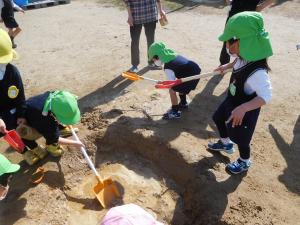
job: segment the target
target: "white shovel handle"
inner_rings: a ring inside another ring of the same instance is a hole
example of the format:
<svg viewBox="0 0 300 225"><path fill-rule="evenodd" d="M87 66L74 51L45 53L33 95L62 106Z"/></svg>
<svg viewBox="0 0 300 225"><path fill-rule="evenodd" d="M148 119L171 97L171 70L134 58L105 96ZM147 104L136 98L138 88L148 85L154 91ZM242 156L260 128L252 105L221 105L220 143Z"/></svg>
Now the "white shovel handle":
<svg viewBox="0 0 300 225"><path fill-rule="evenodd" d="M84 147L80 147L80 149L86 160L90 168L93 172L95 176L100 178L102 180L101 176L100 175L97 171L93 163L87 153L85 148ZM70 127L72 134L76 141L80 141L77 135L71 126Z"/></svg>
<svg viewBox="0 0 300 225"><path fill-rule="evenodd" d="M160 82L159 81L151 78L140 76L140 78L146 80L156 83Z"/></svg>
<svg viewBox="0 0 300 225"><path fill-rule="evenodd" d="M212 76L219 75L221 74L220 71L212 71L214 72L206 73L202 74L188 77L185 78L181 78L181 81L184 82L185 82L198 79ZM226 70L223 71L224 74L232 71L232 69L228 69Z"/></svg>

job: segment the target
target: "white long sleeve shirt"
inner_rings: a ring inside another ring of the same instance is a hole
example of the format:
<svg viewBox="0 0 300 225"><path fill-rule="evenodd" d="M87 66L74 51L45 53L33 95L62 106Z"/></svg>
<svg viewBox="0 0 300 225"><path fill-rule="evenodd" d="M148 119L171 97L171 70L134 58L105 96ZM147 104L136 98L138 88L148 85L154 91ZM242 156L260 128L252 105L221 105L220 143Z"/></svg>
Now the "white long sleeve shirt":
<svg viewBox="0 0 300 225"><path fill-rule="evenodd" d="M244 86L244 90L246 94L250 95L254 93L255 93L260 97L267 103L272 99L272 88L270 78L266 70L264 69L259 69L251 75L246 81ZM248 62L244 60L238 58L235 64L234 63L234 68L235 70L240 68L246 65Z"/></svg>

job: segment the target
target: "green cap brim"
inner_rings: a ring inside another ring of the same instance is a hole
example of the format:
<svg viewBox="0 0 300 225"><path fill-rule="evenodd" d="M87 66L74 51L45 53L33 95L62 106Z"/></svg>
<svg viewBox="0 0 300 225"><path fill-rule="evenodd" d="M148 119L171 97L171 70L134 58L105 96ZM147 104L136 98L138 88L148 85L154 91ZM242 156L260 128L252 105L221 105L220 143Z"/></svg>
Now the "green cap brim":
<svg viewBox="0 0 300 225"><path fill-rule="evenodd" d="M20 165L16 164L11 164L10 168L7 170L7 173L12 173L16 172L20 169Z"/></svg>
<svg viewBox="0 0 300 225"><path fill-rule="evenodd" d="M225 33L225 32L217 38L219 39L217 40L224 42L228 41L229 40L235 36L231 35L229 32Z"/></svg>
<svg viewBox="0 0 300 225"><path fill-rule="evenodd" d="M65 125L72 125L77 124L80 120L81 114L79 108L76 112L76 114L71 118L67 118L59 116L56 116L55 114L56 119L61 123Z"/></svg>

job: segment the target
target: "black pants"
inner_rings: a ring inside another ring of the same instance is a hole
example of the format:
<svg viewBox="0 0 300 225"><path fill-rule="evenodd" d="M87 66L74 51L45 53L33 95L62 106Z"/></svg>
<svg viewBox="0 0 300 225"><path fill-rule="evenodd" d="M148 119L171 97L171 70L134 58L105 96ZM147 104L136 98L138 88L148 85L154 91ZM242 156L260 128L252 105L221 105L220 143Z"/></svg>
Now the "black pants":
<svg viewBox="0 0 300 225"><path fill-rule="evenodd" d="M230 116L232 111L236 108L231 99L227 98L219 107L213 115L213 119L218 129L221 138L225 138L229 137L232 141L238 145L240 156L243 159L250 159L250 144L255 128L258 118L260 112L260 108L255 110L250 111L246 113L243 119L243 122L241 126L232 127L232 122L226 124L226 122Z"/></svg>
<svg viewBox="0 0 300 225"><path fill-rule="evenodd" d="M139 43L141 31L143 26L144 26L148 49L147 47L147 53L151 44L154 42L156 25L156 21L153 22L144 24L140 24L136 25L130 27L131 43L131 64L134 66L138 66L140 62L139 49Z"/></svg>
<svg viewBox="0 0 300 225"><path fill-rule="evenodd" d="M222 65L226 64L230 62L230 57L227 52L226 49L226 42L224 42L223 45L220 55L219 60L220 60L220 64Z"/></svg>
<svg viewBox="0 0 300 225"><path fill-rule="evenodd" d="M26 113L26 119L28 123L28 125L36 129L46 140L46 144L48 145L58 143L59 136L60 134L59 129L59 125L51 114L46 115L48 116L43 116L41 112L41 111L38 110L30 107L28 107Z"/></svg>
<svg viewBox="0 0 300 225"><path fill-rule="evenodd" d="M8 130L16 129L17 125L17 120L15 112L13 115L10 111L6 111L4 112L0 112L0 116L5 123ZM34 141L33 141L22 139L22 140L26 146L31 149L37 147L37 143ZM0 135L0 137L2 137L4 136L1 132Z"/></svg>

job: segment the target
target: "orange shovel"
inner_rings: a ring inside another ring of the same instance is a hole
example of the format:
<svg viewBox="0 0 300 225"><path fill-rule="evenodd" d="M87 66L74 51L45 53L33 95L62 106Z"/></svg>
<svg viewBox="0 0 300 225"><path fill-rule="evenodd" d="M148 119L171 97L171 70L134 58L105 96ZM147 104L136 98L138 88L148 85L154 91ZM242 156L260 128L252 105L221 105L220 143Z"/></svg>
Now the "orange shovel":
<svg viewBox="0 0 300 225"><path fill-rule="evenodd" d="M25 147L25 146L22 140L18 134L15 130L11 130L9 131L5 129L4 131L5 133L4 140L13 148L20 153L22 153Z"/></svg>
<svg viewBox="0 0 300 225"><path fill-rule="evenodd" d="M94 185L93 191L101 205L105 208L108 208L111 204L116 198L120 198L120 194L118 189L116 185L111 178L106 178L108 179L103 180L100 175L97 171L93 163L89 157L84 147L80 147L81 151L85 158L89 166L98 180L98 182L95 187ZM75 140L79 141L79 139L72 127L70 126L71 131L73 136Z"/></svg>

